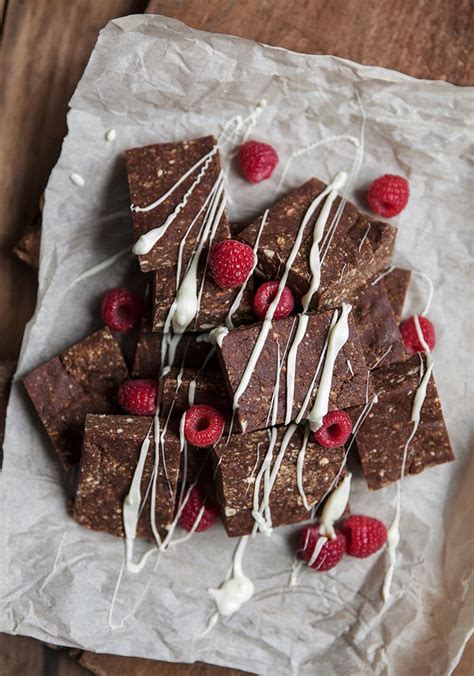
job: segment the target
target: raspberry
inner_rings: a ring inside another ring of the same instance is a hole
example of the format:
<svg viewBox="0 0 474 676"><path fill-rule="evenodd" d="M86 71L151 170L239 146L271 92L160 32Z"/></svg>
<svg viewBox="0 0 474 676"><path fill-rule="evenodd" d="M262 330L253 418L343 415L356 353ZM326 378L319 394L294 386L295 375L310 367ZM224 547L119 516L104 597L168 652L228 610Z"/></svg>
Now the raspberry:
<svg viewBox="0 0 474 676"><path fill-rule="evenodd" d="M276 295L279 285L279 281L269 281L262 284L257 291L253 300L253 309L255 314L260 320L264 319L269 306ZM290 288L285 285L276 309L273 316L275 320L287 317L292 311L294 307L294 299L293 294Z"/></svg>
<svg viewBox="0 0 474 676"><path fill-rule="evenodd" d="M208 405L193 405L185 412L185 420L184 433L187 441L198 447L206 447L215 444L221 437L224 427L224 419L220 412L213 407Z"/></svg>
<svg viewBox="0 0 474 676"><path fill-rule="evenodd" d="M204 505L204 510L197 526L194 532L203 532L210 528L214 523L219 514L217 506L202 498L199 488L195 486L190 490L188 499L184 506L178 521L179 525L187 531L191 531L198 518L201 509Z"/></svg>
<svg viewBox="0 0 474 676"><path fill-rule="evenodd" d="M156 381L149 379L128 380L121 385L118 391L117 400L119 404L124 410L133 415L150 416L155 414L157 407L158 385Z"/></svg>
<svg viewBox="0 0 474 676"><path fill-rule="evenodd" d="M377 519L371 517L360 515L351 515L342 523L342 531L346 537L347 545L347 553L352 556L359 558L366 558L380 549L385 543L387 539L387 531L385 525Z"/></svg>
<svg viewBox="0 0 474 676"><path fill-rule="evenodd" d="M409 183L404 177L396 175L386 174L373 181L368 192L368 201L372 210L376 213L386 218L395 216L404 210L408 202L409 196Z"/></svg>
<svg viewBox="0 0 474 676"><path fill-rule="evenodd" d="M425 351L417 332L414 317L411 317L400 325L400 331L406 349L409 354L413 354L417 352L423 352ZM436 343L435 330L433 325L430 320L422 316L418 316L418 319L422 335L430 350L434 349Z"/></svg>
<svg viewBox="0 0 474 676"><path fill-rule="evenodd" d="M323 546L315 561L310 567L319 572L324 572L333 568L338 564L345 554L346 548L346 540L344 535L335 528L336 538L328 540ZM304 561L309 562L320 537L320 531L318 526L309 526L302 529L300 538L301 546L301 555Z"/></svg>
<svg viewBox="0 0 474 676"><path fill-rule="evenodd" d="M273 147L265 143L254 141L248 141L239 148L239 160L241 172L248 181L252 183L258 183L271 176L279 160L278 155Z"/></svg>
<svg viewBox="0 0 474 676"><path fill-rule="evenodd" d="M132 330L141 318L143 313L143 305L141 300L135 293L128 289L124 288L114 288L106 292L103 298L101 308L101 313L104 321L111 330L124 333Z"/></svg>
<svg viewBox="0 0 474 676"><path fill-rule="evenodd" d="M322 426L318 430L314 432L314 437L317 443L326 448L335 448L341 446L346 443L352 431L352 420L346 412L338 410L328 412L324 417Z"/></svg>
<svg viewBox="0 0 474 676"><path fill-rule="evenodd" d="M244 284L252 270L254 263L254 253L251 247L244 243L239 242L235 240L225 240L213 246L210 253L209 264L214 280L219 287L224 288L233 288Z"/></svg>

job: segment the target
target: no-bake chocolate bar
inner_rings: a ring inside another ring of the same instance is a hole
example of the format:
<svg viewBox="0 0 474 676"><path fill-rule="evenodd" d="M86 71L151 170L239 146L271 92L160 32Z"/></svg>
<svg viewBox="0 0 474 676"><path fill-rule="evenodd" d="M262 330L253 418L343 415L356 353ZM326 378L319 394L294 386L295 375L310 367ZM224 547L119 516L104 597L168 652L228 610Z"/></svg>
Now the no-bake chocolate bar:
<svg viewBox="0 0 474 676"><path fill-rule="evenodd" d="M152 423L151 418L134 416L88 415L86 419L79 480L74 507L74 518L81 524L94 530L103 531L116 536L124 536L122 509L124 500L129 490L142 445ZM168 424L164 439L160 446L160 458L156 483L155 519L158 531L162 534L173 518L180 459L179 437L173 427ZM151 490L138 522L137 536L151 539L153 535L150 522ZM144 497L152 475L154 463L154 438L151 432L151 441L142 477L141 493Z"/></svg>
<svg viewBox="0 0 474 676"><path fill-rule="evenodd" d="M382 280L374 285L371 279L367 284L357 291L351 299L353 314L357 327L358 333L368 368L386 366L406 358L405 348L389 298Z"/></svg>
<svg viewBox="0 0 474 676"><path fill-rule="evenodd" d="M337 198L332 207L325 231L328 239L323 239L320 247L321 267L321 281L319 289L314 295L310 309L333 307L350 298L353 292L379 271L387 266L393 251L396 235L396 228L389 224L372 220L358 212L355 206L346 201L343 206L338 226L331 235L331 224L341 204L341 198ZM258 249L259 269L268 279L276 279L280 276L294 243L296 235L308 208L316 197L326 188L325 184L313 177L269 208L267 219L262 230ZM299 299L307 292L311 281L310 252L313 241L314 224L322 208L322 203L316 210L306 226L301 246L288 277L288 285ZM253 246L262 221L261 217L240 233L239 239Z"/></svg>
<svg viewBox="0 0 474 676"><path fill-rule="evenodd" d="M357 433L355 442L361 462L364 475L370 489L376 490L400 479L404 448L413 427L410 421L414 396L420 382L420 368L426 369L426 358L420 354L413 355L410 359L374 371L371 377L374 390L378 397L378 403L374 404ZM431 375L421 413L421 420L417 431L409 446L406 463L405 475L417 474L429 467L454 460L454 455L445 424L434 377ZM362 408L358 407L349 411L354 423L362 412Z"/></svg>
<svg viewBox="0 0 474 676"><path fill-rule="evenodd" d="M22 380L40 418L58 452L59 458L66 469L79 461L85 417L89 413L112 413L120 410L115 400L117 389L128 377L128 371L119 346L109 329L104 328L81 341L32 371Z"/></svg>
<svg viewBox="0 0 474 676"><path fill-rule="evenodd" d="M216 461L217 498L220 504L222 519L229 537L250 534L255 522L252 514L255 483L258 473L262 466L269 446L271 435L271 430L262 430L243 435L233 434L228 444L225 438L213 448ZM273 527L299 522L311 517L311 512L306 509L297 486L297 457L303 445L304 433L304 426L297 426L284 454L281 466L271 493L269 502ZM322 500L328 491L335 486L338 473L342 479L345 473L341 470L344 456L344 448L327 449L318 445L310 434L305 452L302 479L303 487L310 507ZM272 456L274 462L281 449L281 442L288 428L279 428L277 434ZM260 484L259 498L262 503L264 483L263 477Z"/></svg>
<svg viewBox="0 0 474 676"><path fill-rule="evenodd" d="M411 272L412 271L400 268L394 268L380 280L385 288L397 322L400 323L404 305L411 277Z"/></svg>
<svg viewBox="0 0 474 676"><path fill-rule="evenodd" d="M180 203L198 177L204 165L200 165L173 190L165 200L149 211L134 211L133 207L147 207L166 194L200 160L214 150L217 142L213 135L187 141L152 145L126 150L126 161L129 189L132 206L132 221L135 234L137 238L150 230L161 226ZM156 243L148 254L139 256L140 268L145 272L153 270L170 268L176 270L180 244L186 235L183 251L184 268L198 240L199 231L204 218L205 208L201 213L188 233L188 228L200 211L221 171L219 152L215 151L199 181L166 232ZM225 210L221 217L216 234L216 240L231 237Z"/></svg>
<svg viewBox="0 0 474 676"><path fill-rule="evenodd" d="M298 321L297 316L274 321L247 388L239 400L237 413L238 421L243 432L249 432L269 426L271 400L277 381L278 345L282 362L278 392L278 408L275 424L279 425L285 423L286 403L286 360L283 356L288 354ZM368 371L357 333L354 319L349 315L349 338L336 358L329 400L329 410L346 408L366 401ZM312 383L314 375L324 347L333 315L333 310L310 315L306 331L297 351L294 385L294 393L291 420L296 419ZM219 354L230 394L232 399L238 387L261 329L261 324L232 330L224 339ZM321 367L304 415L308 415L314 401L321 374Z"/></svg>
<svg viewBox="0 0 474 676"><path fill-rule="evenodd" d="M139 378L151 378L155 379L159 376L161 368L161 357L162 333L152 331L150 319L143 319L140 328L132 369L132 376ZM200 368L212 348L209 343L202 341L196 341L196 335L191 333L184 335L177 348L174 363L180 365L184 357L187 368ZM217 357L210 359L207 364L207 369L214 369L219 368Z"/></svg>
<svg viewBox="0 0 474 676"><path fill-rule="evenodd" d="M161 413L165 418L169 415L174 418L180 418L189 406L190 387L192 383L193 393L192 399L194 404L205 404L210 405L219 410L224 417L228 426L231 418L232 408L226 387L225 380L220 370L199 371L194 369L185 369L180 373L179 369L175 368L163 377Z"/></svg>
<svg viewBox="0 0 474 676"><path fill-rule="evenodd" d="M212 329L224 324L227 316L239 292L240 288L228 289L222 289L215 284L210 276L209 270L207 270L197 318L188 328L189 331L203 331ZM168 270L159 270L154 272L153 295L153 331L162 331L170 308L176 296L176 280L173 272ZM235 325L248 324L255 320L252 309L253 287L253 281L249 280L239 305L232 318ZM198 289L200 286L205 264L205 260L200 262L198 278Z"/></svg>

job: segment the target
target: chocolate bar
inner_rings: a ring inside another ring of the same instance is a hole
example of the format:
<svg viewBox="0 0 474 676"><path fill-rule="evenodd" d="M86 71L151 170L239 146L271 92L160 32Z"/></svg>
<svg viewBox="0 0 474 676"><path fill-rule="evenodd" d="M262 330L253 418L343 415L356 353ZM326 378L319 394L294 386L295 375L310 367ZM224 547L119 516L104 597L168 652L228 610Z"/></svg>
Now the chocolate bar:
<svg viewBox="0 0 474 676"><path fill-rule="evenodd" d="M411 271L409 270L398 268L394 268L380 280L385 288L391 305L397 322L400 323L404 305L411 277Z"/></svg>
<svg viewBox="0 0 474 676"><path fill-rule="evenodd" d="M372 220L362 214L350 203L337 198L332 205L320 248L321 272L321 282L308 309L335 307L352 296L354 291L387 266L393 251L396 235L396 228L389 224ZM317 179L313 178L289 193L269 209L260 237L258 250L259 270L269 279L278 279L288 258L305 215L315 198L322 193L327 186ZM288 285L297 297L302 298L309 288L312 275L310 267L310 253L313 243L313 233L315 222L321 211L324 201L315 210L304 230L302 242L288 276ZM253 246L262 223L262 216L240 234L239 239ZM337 227L331 230L331 224L340 208L340 217Z"/></svg>
<svg viewBox="0 0 474 676"><path fill-rule="evenodd" d="M188 327L188 331L206 331L217 327L226 323L226 319L239 293L239 289L222 289L215 284L210 276L209 270L206 271L199 309L196 320ZM154 273L153 280L153 331L162 331L170 308L176 296L176 281L174 273L170 274L168 270L159 270ZM253 281L249 280L240 302L232 315L232 320L235 325L248 324L256 320L252 312L253 287ZM205 265L205 260L200 263L198 271L198 287L201 283Z"/></svg>
<svg viewBox="0 0 474 676"><path fill-rule="evenodd" d="M146 417L130 416L88 415L86 419L79 480L74 507L74 517L78 523L94 530L103 531L116 536L124 537L122 508L124 499L128 493L138 461L143 442L152 426L152 420ZM155 522L158 530L162 535L173 519L180 458L179 437L174 429L168 424L164 438L159 447L161 453L156 478ZM137 536L151 539L153 535L150 522L151 496L150 490L137 525ZM153 473L155 448L152 430L150 436L151 441L141 481L141 495L145 496Z"/></svg>
<svg viewBox="0 0 474 676"><path fill-rule="evenodd" d="M414 396L420 383L421 371L426 369L426 358L420 353L414 355L408 360L374 371L371 378L374 390L378 398L378 403L374 404L357 433L355 442L369 489L378 490L400 479L404 449L413 427L410 421ZM429 467L455 460L445 423L434 378L432 375L427 386L426 397L421 410L421 420L416 433L408 448L404 475L417 474ZM363 412L363 406L349 411L354 424Z"/></svg>
<svg viewBox="0 0 474 676"><path fill-rule="evenodd" d="M390 301L384 285L379 282L374 285L371 279L367 284L357 291L351 299L353 314L357 327L358 333L368 368L372 369L376 367L385 366L402 360L407 357L396 319L394 315Z"/></svg>
<svg viewBox="0 0 474 676"><path fill-rule="evenodd" d="M163 334L151 330L151 320L144 318L141 323L132 369L132 376L139 378L151 378L155 379L159 376L161 368L161 350ZM174 363L180 365L183 360L188 368L200 368L213 347L208 342L196 340L197 335L188 333L184 335L177 348ZM207 369L213 369L219 368L217 357L210 359L207 363Z"/></svg>
<svg viewBox="0 0 474 676"><path fill-rule="evenodd" d="M278 395L277 413L272 423L277 425L284 424L286 416L286 367L288 353L294 340L298 317L290 317L274 322L246 389L238 403L237 417L242 431L247 432L268 427L271 420L272 397L275 389ZM322 370L322 366L313 384L313 379L325 345L334 311L308 315L308 324L303 338L298 348L295 365L294 392L290 420L297 419L307 394L311 390L305 410L301 412L301 417L308 415L314 402ZM343 409L366 401L368 372L353 317L349 316L349 338L336 358L329 400L329 409ZM219 355L232 401L240 384L261 329L260 325L234 329L223 340ZM278 384L278 356L281 370Z"/></svg>
<svg viewBox="0 0 474 676"><path fill-rule="evenodd" d="M166 417L180 418L189 406L193 404L206 404L212 406L221 412L225 419L228 427L232 413L232 406L228 395L224 378L220 370L199 371L195 369L185 369L181 371L175 368L165 375L162 384L161 416Z"/></svg>
<svg viewBox="0 0 474 676"><path fill-rule="evenodd" d="M80 459L84 421L87 413L112 413L120 410L115 400L117 389L128 377L128 371L118 344L108 328L104 328L81 341L32 371L24 378L23 382L39 416L55 447L63 465L67 470Z"/></svg>
<svg viewBox="0 0 474 676"><path fill-rule="evenodd" d="M277 430L263 430L241 435L237 434L232 436L229 442L224 439L213 448L216 461L217 498L220 504L222 519L228 535L232 537L250 534L256 521L252 515L255 485L274 434L275 440L272 455L272 466L280 452L282 441L289 428L281 428ZM304 446L304 426L293 425L294 430L284 454L269 500L272 527L295 523L311 518L311 513L305 505L297 485L297 462L298 456ZM311 507L321 501L330 490L337 485L339 479L344 477L343 465L344 455L344 448L326 449L318 445L309 433L305 450L302 477L302 485L307 501L307 506ZM260 483L259 496L259 504L262 505L265 480L262 476Z"/></svg>
<svg viewBox="0 0 474 676"><path fill-rule="evenodd" d="M142 271L176 269L180 245L184 239L183 256L184 268L192 252L196 247L205 214L204 206L211 190L218 179L221 172L220 160L215 137L207 136L183 142L157 144L126 150L126 161L129 189L132 206L132 219L134 231L137 238L151 230L161 226L179 205L185 201L175 218L161 238L156 242L150 252L138 257ZM216 240L227 239L230 235L229 224L224 210L216 232ZM168 193L168 196L157 206L147 211L136 210L146 208ZM209 161L196 166L197 163L207 157ZM188 231L190 225L196 217L193 227ZM186 200L184 195L192 189ZM188 176L178 183L189 172Z"/></svg>

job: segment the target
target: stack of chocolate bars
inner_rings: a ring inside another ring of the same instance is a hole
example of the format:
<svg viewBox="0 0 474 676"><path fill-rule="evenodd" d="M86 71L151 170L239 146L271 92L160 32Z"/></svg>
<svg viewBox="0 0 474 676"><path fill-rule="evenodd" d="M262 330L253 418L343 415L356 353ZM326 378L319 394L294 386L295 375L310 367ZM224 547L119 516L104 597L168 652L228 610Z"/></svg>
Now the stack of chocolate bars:
<svg viewBox="0 0 474 676"><path fill-rule="evenodd" d="M131 376L160 380L159 426L148 417L122 414L116 400L117 388L131 377L116 339L108 327L95 333L32 371L23 382L65 468L81 463L73 517L84 526L119 536L124 536L122 507L131 485L145 437L162 450L158 463L153 451L146 455L140 490L146 502L139 515L137 536L152 537L152 513L158 530L164 533L173 521L178 485L204 479L212 486L229 537L255 533L256 506L266 504L272 527L304 521L345 475L346 447L326 448L316 442L307 421L315 403L328 354L328 334L343 303L353 306L347 318L348 337L335 356L329 384L327 410L346 410L354 423L351 451L357 452L369 489L380 489L401 478L404 449L412 428L410 421L413 398L425 368L424 354L407 355L399 328L411 271L390 267L397 231L393 225L370 218L340 196L333 198L319 250L320 279L304 308L302 302L314 280L314 229L326 202L317 199L328 187L313 177L275 203L234 238L251 246L256 254L256 266L243 288L222 289L214 281L207 262L211 245L233 237L225 209L225 191L216 138L211 136L189 141L154 145L130 150L125 154L140 269L150 277L152 301L140 327ZM431 376L421 412L421 421L407 452L405 475L454 459L435 383ZM225 420L225 430L219 442L207 450L188 444L185 464L180 420L191 404L208 404L219 410ZM281 280L283 273L296 301L292 315L263 323L253 314L252 299L263 280ZM184 306L184 315L176 310L192 269L196 307ZM153 476L156 490L147 490Z"/></svg>

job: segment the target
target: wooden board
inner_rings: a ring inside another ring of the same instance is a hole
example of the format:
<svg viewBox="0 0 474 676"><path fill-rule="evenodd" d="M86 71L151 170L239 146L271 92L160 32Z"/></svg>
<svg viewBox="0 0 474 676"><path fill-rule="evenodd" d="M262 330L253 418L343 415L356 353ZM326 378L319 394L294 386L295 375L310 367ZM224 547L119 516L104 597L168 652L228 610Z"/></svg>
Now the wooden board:
<svg viewBox="0 0 474 676"><path fill-rule="evenodd" d="M331 54L353 60L363 64L376 65L401 71L415 77L446 80L459 85L474 84L474 4L467 0L325 0L150 0L147 12L161 14L182 20L189 26L204 30L231 34L305 53Z"/></svg>
<svg viewBox="0 0 474 676"><path fill-rule="evenodd" d="M67 103L83 70L101 27L111 18L145 10L146 0L26 0L0 0L2 15L2 72L0 108L2 131L0 154L0 177L4 199L0 205L0 360L16 356L25 323L34 309L36 286L34 273L10 257L8 252L36 214L39 198L59 153L66 126ZM361 62L400 70L413 76L447 80L462 85L473 83L474 8L468 0L330 0L151 0L147 11L179 18L194 28L237 35L307 53L329 53ZM0 635L0 675L5 676L75 676L92 672L104 676L145 676L234 675L241 672L202 665L177 665L88 653L76 653L73 660L67 651L54 651L33 639ZM473 674L474 643L471 643L455 676Z"/></svg>

